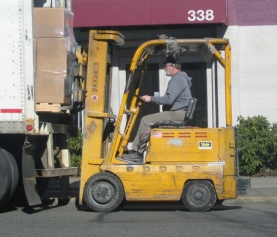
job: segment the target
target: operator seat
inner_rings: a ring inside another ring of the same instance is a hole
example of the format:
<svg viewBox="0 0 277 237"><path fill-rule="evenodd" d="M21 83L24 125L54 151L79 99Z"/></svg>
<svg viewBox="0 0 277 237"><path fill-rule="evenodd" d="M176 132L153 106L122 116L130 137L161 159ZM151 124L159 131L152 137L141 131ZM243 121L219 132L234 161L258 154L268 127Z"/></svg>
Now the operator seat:
<svg viewBox="0 0 277 237"><path fill-rule="evenodd" d="M187 108L185 116L184 121L174 121L168 120L155 122L153 125L151 125L152 130L154 128L162 128L160 127L169 128L182 128L186 126L189 121L193 118L194 113L197 101L197 99L193 97L189 99L189 103Z"/></svg>

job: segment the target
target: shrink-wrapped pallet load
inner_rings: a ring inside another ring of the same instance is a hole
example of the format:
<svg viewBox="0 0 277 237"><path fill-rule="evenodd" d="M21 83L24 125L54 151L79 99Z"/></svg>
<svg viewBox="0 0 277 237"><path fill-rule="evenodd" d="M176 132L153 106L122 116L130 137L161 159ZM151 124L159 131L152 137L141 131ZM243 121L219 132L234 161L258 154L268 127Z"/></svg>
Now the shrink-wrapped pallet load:
<svg viewBox="0 0 277 237"><path fill-rule="evenodd" d="M36 80L36 103L68 104L70 104L71 100L73 77L76 44L73 31L73 13L64 8L34 8L34 24L35 48L36 70L35 74Z"/></svg>

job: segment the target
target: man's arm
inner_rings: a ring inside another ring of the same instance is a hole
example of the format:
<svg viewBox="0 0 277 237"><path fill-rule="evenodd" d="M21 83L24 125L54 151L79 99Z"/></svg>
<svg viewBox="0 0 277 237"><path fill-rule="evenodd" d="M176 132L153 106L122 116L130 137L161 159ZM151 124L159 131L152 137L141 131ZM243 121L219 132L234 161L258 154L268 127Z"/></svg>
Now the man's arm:
<svg viewBox="0 0 277 237"><path fill-rule="evenodd" d="M168 86L168 87L166 92L164 96L156 96L152 97L152 101L158 104L163 105L172 105L180 95L182 92L184 88L184 85L178 80L181 78L175 78L170 80Z"/></svg>

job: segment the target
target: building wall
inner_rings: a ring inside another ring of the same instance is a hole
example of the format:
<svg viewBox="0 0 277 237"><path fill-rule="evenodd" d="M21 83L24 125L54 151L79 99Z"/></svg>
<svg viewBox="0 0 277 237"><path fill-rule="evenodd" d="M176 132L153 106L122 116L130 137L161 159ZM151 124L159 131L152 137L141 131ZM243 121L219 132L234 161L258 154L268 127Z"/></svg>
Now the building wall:
<svg viewBox="0 0 277 237"><path fill-rule="evenodd" d="M228 12L227 10L228 18L228 25L248 26L269 25L277 25L277 0L227 0L227 4Z"/></svg>
<svg viewBox="0 0 277 237"><path fill-rule="evenodd" d="M199 0L170 0L172 1L164 0L72 0L72 8L75 13L77 13L74 21L76 27L96 27L141 26L169 25L192 24L226 23L226 6L227 0L211 0L207 1Z"/></svg>
<svg viewBox="0 0 277 237"><path fill-rule="evenodd" d="M236 121L237 116L241 115L245 117L252 116L262 115L268 118L270 122L277 122L277 59L277 46L276 42L277 32L277 25L260 25L258 26L229 26L225 32L224 37L229 38L232 46L232 82L233 104L233 121Z"/></svg>
<svg viewBox="0 0 277 237"><path fill-rule="evenodd" d="M236 124L237 117L241 115L245 117L250 116L262 115L268 118L270 122L277 122L277 95L276 91L277 83L277 46L276 42L277 34L277 0L227 0L227 25L217 25L215 28L215 33L217 37L224 37L230 40L232 48L232 84L233 106L233 124ZM119 55L115 60L118 64L114 69L114 74L113 93L114 99L112 101L115 114L119 105L122 93L124 89L127 74L124 67L120 67L120 63L125 65L132 55L139 42L151 39L157 35L155 31L150 27L142 34L140 29L135 27L131 28L125 30L125 37L127 48L118 51ZM219 97L218 101L219 123L220 126L225 126L225 101L223 80L218 80L219 85L218 89ZM170 36L179 37L183 37L182 32L187 31L195 37L200 37L196 27L190 26L183 24L170 30ZM214 108L212 98L213 94L211 85L207 85L208 89L208 111ZM213 69L207 69L207 79L208 83L213 80L214 73ZM208 114L209 126L215 126L213 119L215 112L213 111ZM222 71L219 66L218 76L222 77ZM214 26L207 24L200 25L207 28ZM161 86L160 91L162 93L166 86ZM161 70L160 74L163 79L163 71ZM159 34L164 32L158 30ZM163 29L162 25L159 29ZM204 36L209 37L209 35Z"/></svg>
<svg viewBox="0 0 277 237"><path fill-rule="evenodd" d="M228 0L228 27L218 26L217 31L218 35L229 39L232 47L232 83L233 105L233 122L236 123L237 117L240 115L244 117L262 115L268 118L271 123L277 122L277 59L277 46L276 42L277 34L277 1L265 0ZM219 102L220 124L224 124L224 111L222 110L224 101L223 94L223 85L220 85L220 98Z"/></svg>

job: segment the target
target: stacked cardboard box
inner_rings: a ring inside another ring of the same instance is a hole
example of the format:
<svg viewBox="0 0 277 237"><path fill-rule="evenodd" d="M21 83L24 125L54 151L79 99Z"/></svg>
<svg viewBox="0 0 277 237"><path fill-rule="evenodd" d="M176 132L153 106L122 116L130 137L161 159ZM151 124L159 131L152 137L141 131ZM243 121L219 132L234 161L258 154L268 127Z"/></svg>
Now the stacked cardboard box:
<svg viewBox="0 0 277 237"><path fill-rule="evenodd" d="M36 71L35 75L36 79L36 103L48 103L69 104L71 103L70 99L72 91L73 75L75 56L75 52L76 44L73 31L73 13L63 8L34 8L34 26L36 65Z"/></svg>

